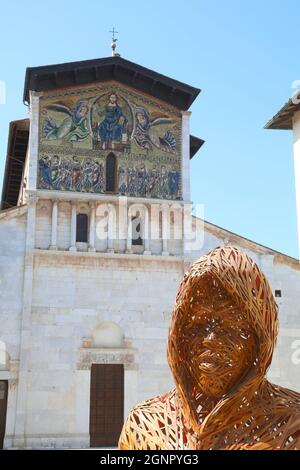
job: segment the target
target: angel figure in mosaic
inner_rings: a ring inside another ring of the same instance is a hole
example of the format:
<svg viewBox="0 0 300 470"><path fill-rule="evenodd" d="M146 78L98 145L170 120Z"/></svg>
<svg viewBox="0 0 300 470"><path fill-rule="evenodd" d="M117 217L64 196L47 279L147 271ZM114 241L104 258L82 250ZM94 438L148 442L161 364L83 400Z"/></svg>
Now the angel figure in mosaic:
<svg viewBox="0 0 300 470"><path fill-rule="evenodd" d="M201 258L192 265L180 284L172 316L168 338L167 356L175 383L175 388L161 396L157 396L138 405L132 410L124 425L119 442L119 448L126 450L171 450L180 449L211 450L300 450L300 394L269 382L265 376L272 359L278 331L278 308L268 281L256 263L247 255L235 247L225 246L216 249Z"/></svg>
<svg viewBox="0 0 300 470"><path fill-rule="evenodd" d="M159 125L172 123L172 120L166 115L162 113L156 113L150 114L143 106L136 106L134 139L135 143L140 147L147 150L152 150L155 148L171 153L175 153L176 149L176 141L175 137L171 131L167 130L163 136L159 136L153 128L154 127Z"/></svg>
<svg viewBox="0 0 300 470"><path fill-rule="evenodd" d="M61 102L54 103L47 106L48 110L67 115L59 125L52 117L46 117L43 126L43 135L48 140L64 139L69 142L77 142L85 140L90 135L90 131L88 121L88 111L89 109L87 100L82 99L77 102L73 109Z"/></svg>

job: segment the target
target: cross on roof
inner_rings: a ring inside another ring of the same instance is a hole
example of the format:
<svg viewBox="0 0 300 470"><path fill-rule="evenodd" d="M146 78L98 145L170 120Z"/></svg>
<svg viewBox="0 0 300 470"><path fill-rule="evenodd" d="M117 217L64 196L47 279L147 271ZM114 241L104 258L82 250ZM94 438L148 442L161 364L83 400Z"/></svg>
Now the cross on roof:
<svg viewBox="0 0 300 470"><path fill-rule="evenodd" d="M113 42L117 41L117 38L115 38L115 33L118 34L118 30L117 32L113 26L113 29L110 31L108 32L111 32L113 34L112 41L115 41Z"/></svg>
<svg viewBox="0 0 300 470"><path fill-rule="evenodd" d="M108 32L112 33L112 41L111 45L112 51L112 56L113 56L117 55L115 51L116 47L116 43L117 39L115 36L115 34L118 34L118 30L117 32L114 27L113 27L111 31Z"/></svg>

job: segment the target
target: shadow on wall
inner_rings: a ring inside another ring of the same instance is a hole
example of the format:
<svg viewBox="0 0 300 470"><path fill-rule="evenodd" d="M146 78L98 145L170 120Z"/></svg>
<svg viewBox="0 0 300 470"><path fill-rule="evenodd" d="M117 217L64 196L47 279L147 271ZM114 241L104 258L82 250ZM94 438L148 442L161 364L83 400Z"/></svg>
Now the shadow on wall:
<svg viewBox="0 0 300 470"><path fill-rule="evenodd" d="M4 371L9 370L10 366L10 357L8 353L6 348L6 344L2 341L0 339L0 371Z"/></svg>

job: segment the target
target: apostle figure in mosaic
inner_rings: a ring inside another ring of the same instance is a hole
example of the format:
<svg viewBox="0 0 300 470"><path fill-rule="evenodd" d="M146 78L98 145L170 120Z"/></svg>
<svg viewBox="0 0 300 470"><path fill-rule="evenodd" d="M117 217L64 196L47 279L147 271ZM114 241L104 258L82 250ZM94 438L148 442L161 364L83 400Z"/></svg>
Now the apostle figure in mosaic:
<svg viewBox="0 0 300 470"><path fill-rule="evenodd" d="M267 280L253 260L236 248L223 247L214 250L194 263L184 277L178 292L170 326L167 355L176 386L171 392L144 402L133 409L124 425L119 442L120 449L152 450L175 449L208 449L247 450L300 449L300 394L272 384L264 377L271 362L278 329L277 306Z"/></svg>
<svg viewBox="0 0 300 470"><path fill-rule="evenodd" d="M145 166L145 164L141 164L136 170L137 176L137 195L140 197L146 197L148 181L148 176L149 178L148 172Z"/></svg>
<svg viewBox="0 0 300 470"><path fill-rule="evenodd" d="M51 157L51 174L52 188L55 189L59 189L60 183L62 179L61 168L61 160L59 156L55 155Z"/></svg>
<svg viewBox="0 0 300 470"><path fill-rule="evenodd" d="M161 167L160 182L160 197L164 199L169 195L168 175L168 173L165 166L164 165Z"/></svg>
<svg viewBox="0 0 300 470"><path fill-rule="evenodd" d="M136 170L133 168L129 167L127 171L128 179L128 185L127 189L129 197L130 196L136 196L137 194L137 179Z"/></svg>
<svg viewBox="0 0 300 470"><path fill-rule="evenodd" d="M99 193L103 193L104 191L104 171L103 164L96 161L94 161L93 164L93 186L92 188L94 192Z"/></svg>
<svg viewBox="0 0 300 470"><path fill-rule="evenodd" d="M39 168L41 180L43 184L44 185L48 188L51 187L52 183L51 163L50 158L49 156L44 156L39 159Z"/></svg>
<svg viewBox="0 0 300 470"><path fill-rule="evenodd" d="M159 198L160 194L160 175L159 170L155 167L157 166L153 166L151 170L150 168L149 175L147 192L147 196L150 197L155 198Z"/></svg>
<svg viewBox="0 0 300 470"><path fill-rule="evenodd" d="M168 180L169 194L171 198L176 198L178 194L179 186L179 172L174 170L170 170L168 173Z"/></svg>
<svg viewBox="0 0 300 470"><path fill-rule="evenodd" d="M72 159L72 189L73 191L77 191L78 190L80 186L80 182L82 177L82 172L81 163L79 159L75 156Z"/></svg>
<svg viewBox="0 0 300 470"><path fill-rule="evenodd" d="M124 195L126 195L127 189L127 169L125 164L123 164L123 165L119 167L118 175L119 177L119 185L118 190L119 194Z"/></svg>

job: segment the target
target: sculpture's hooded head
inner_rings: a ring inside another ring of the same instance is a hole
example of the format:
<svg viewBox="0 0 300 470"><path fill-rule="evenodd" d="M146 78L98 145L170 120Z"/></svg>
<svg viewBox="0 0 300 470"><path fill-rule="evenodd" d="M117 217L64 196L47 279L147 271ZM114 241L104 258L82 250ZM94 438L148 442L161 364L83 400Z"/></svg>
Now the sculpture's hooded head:
<svg viewBox="0 0 300 470"><path fill-rule="evenodd" d="M184 415L194 429L202 432L204 436L226 429L247 415L252 400L256 400L265 383L264 375L271 362L278 329L277 308L271 289L265 277L253 260L234 247L222 247L214 250L194 263L185 275L178 292L170 328L168 346L168 359L176 384ZM205 401L215 404L203 420L199 419Z"/></svg>

